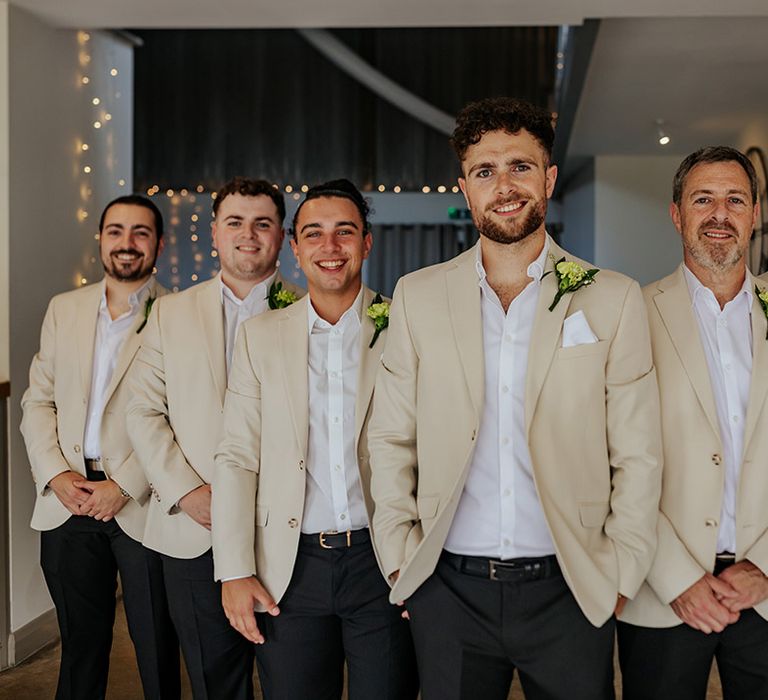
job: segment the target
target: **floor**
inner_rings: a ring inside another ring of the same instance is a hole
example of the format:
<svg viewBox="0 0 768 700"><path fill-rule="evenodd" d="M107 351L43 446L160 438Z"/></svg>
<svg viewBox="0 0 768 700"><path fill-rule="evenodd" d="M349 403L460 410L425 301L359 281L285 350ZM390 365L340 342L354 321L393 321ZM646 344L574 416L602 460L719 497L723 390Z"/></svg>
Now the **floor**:
<svg viewBox="0 0 768 700"><path fill-rule="evenodd" d="M10 670L0 673L0 700L43 700L54 698L58 668L59 650L58 645L54 645L36 654L33 658ZM111 657L110 679L107 696L108 700L136 700L141 698L140 683L134 655L128 634L122 604L118 607L114 641ZM722 700L722 694L715 674L713 672L706 700ZM523 696L516 679L508 700L523 700ZM191 694L185 675L182 673L182 699L191 700ZM256 696L257 700L262 698L256 682L257 689ZM617 684L617 698L620 700L621 694Z"/></svg>

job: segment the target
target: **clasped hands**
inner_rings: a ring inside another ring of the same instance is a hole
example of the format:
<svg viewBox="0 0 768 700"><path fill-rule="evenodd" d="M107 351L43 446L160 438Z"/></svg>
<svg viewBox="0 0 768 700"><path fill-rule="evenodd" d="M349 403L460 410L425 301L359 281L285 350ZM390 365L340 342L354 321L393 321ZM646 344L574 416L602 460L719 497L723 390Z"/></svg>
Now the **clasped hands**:
<svg viewBox="0 0 768 700"><path fill-rule="evenodd" d="M678 617L688 625L707 634L714 632L722 632L726 626L737 621L742 610L750 609L768 597L768 579L756 565L746 559L727 568L716 577L712 574L707 573L672 602L671 607Z"/></svg>
<svg viewBox="0 0 768 700"><path fill-rule="evenodd" d="M119 486L113 481L108 479L103 481L88 481L79 473L72 471L67 471L57 475L48 484L63 505L73 514L93 517L94 519L106 522L110 520L119 512L129 499L123 496Z"/></svg>

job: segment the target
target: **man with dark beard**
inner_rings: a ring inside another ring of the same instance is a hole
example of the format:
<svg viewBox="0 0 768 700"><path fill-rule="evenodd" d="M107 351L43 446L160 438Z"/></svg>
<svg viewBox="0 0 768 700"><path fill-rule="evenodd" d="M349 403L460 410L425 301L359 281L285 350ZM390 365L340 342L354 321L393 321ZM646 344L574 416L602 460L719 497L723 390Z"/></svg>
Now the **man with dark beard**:
<svg viewBox="0 0 768 700"><path fill-rule="evenodd" d="M386 345L376 386L369 436L374 510L373 531L384 570L393 584L390 600L403 603L411 621L424 700L505 699L516 667L527 699L596 700L612 698L614 615L642 584L653 556L660 477L658 397L645 313L638 284L619 274L594 270L558 247L544 229L547 200L553 190L558 169L549 162L554 135L548 112L516 99L496 98L468 105L459 115L452 142L461 163L460 185L481 236L478 245L453 260L403 277L395 290Z"/></svg>
<svg viewBox="0 0 768 700"><path fill-rule="evenodd" d="M101 282L59 295L51 299L42 327L40 349L30 365L30 384L22 400L22 427L37 492L31 527L41 531L41 565L57 613L62 643L57 699L94 700L105 697L115 609L115 595L119 571L130 635L134 643L145 698L179 698L180 680L178 644L168 611L159 556L141 544L151 488L131 447L124 422L128 392L123 379L142 341L141 333L156 297L166 293L151 274L162 246L163 220L154 203L134 195L117 198L105 207L99 226L99 250L106 277Z"/></svg>
<svg viewBox="0 0 768 700"><path fill-rule="evenodd" d="M765 281L751 276L745 260L759 211L757 177L749 158L733 148L718 146L700 149L683 160L675 176L670 214L683 242L683 262L673 274L644 288L650 323L654 360L658 371L665 464L658 533L658 549L645 585L622 613L618 634L625 698L629 700L704 700L712 664L716 658L725 699L760 700L768 696L768 442L766 398L768 394L768 352Z"/></svg>

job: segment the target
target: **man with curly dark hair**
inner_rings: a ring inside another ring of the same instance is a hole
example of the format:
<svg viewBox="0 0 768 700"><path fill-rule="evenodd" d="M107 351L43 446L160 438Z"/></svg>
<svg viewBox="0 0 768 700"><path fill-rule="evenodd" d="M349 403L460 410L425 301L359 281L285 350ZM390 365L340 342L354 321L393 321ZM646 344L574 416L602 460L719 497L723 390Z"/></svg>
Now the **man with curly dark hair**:
<svg viewBox="0 0 768 700"><path fill-rule="evenodd" d="M407 275L397 284L392 305L389 336L377 382L369 439L375 508L373 530L382 564L393 585L390 600L405 603L414 637L424 700L505 700L516 668L528 700L600 700L613 698L614 614L638 591L652 561L660 483L660 445L658 397L642 295L636 282L614 272L595 269L561 249L545 230L546 209L558 173L550 158L554 135L549 113L520 99L496 98L469 104L459 115L452 142L463 168L459 182L481 237L477 246L448 262Z"/></svg>

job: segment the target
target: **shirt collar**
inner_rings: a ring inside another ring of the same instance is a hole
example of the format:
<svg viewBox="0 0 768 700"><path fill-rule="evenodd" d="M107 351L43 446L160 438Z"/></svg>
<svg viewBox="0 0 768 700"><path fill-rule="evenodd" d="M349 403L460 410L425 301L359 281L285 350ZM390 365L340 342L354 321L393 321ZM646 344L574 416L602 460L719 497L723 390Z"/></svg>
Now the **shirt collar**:
<svg viewBox="0 0 768 700"><path fill-rule="evenodd" d="M540 254L527 268L527 275L539 284L545 269L547 256L550 248L551 239L548 233L545 236L544 245ZM479 241L476 247L476 268L480 285L486 280L487 274L482 263L482 251L481 244Z"/></svg>
<svg viewBox="0 0 768 700"><path fill-rule="evenodd" d="M692 306L696 306L699 301L709 298L717 302L713 292L701 282L687 266L683 264L684 275L691 299ZM744 283L739 291L729 303L733 302L744 295L750 308L753 300L750 276L748 272L745 275Z"/></svg>
<svg viewBox="0 0 768 700"><path fill-rule="evenodd" d="M308 305L308 332L311 334L316 325L321 328L329 328L336 327L345 328L347 323L354 320L359 326L362 316L363 294L364 289L361 284L361 289L351 306L342 315L336 324L330 324L319 316L314 308L310 297Z"/></svg>
<svg viewBox="0 0 768 700"><path fill-rule="evenodd" d="M134 315L138 310L146 301L150 295L154 285L154 277L152 274L146 282L129 296L129 311L117 318L122 318L129 315ZM99 309L101 313L108 313L108 306L106 294L106 278L101 281L101 301Z"/></svg>
<svg viewBox="0 0 768 700"><path fill-rule="evenodd" d="M277 268L272 275L255 285L244 299L240 300L228 286L223 281L222 272L220 271L217 276L219 283L222 305L226 299L238 306L245 304L249 305L258 300L263 300L267 298L270 287L277 278Z"/></svg>

